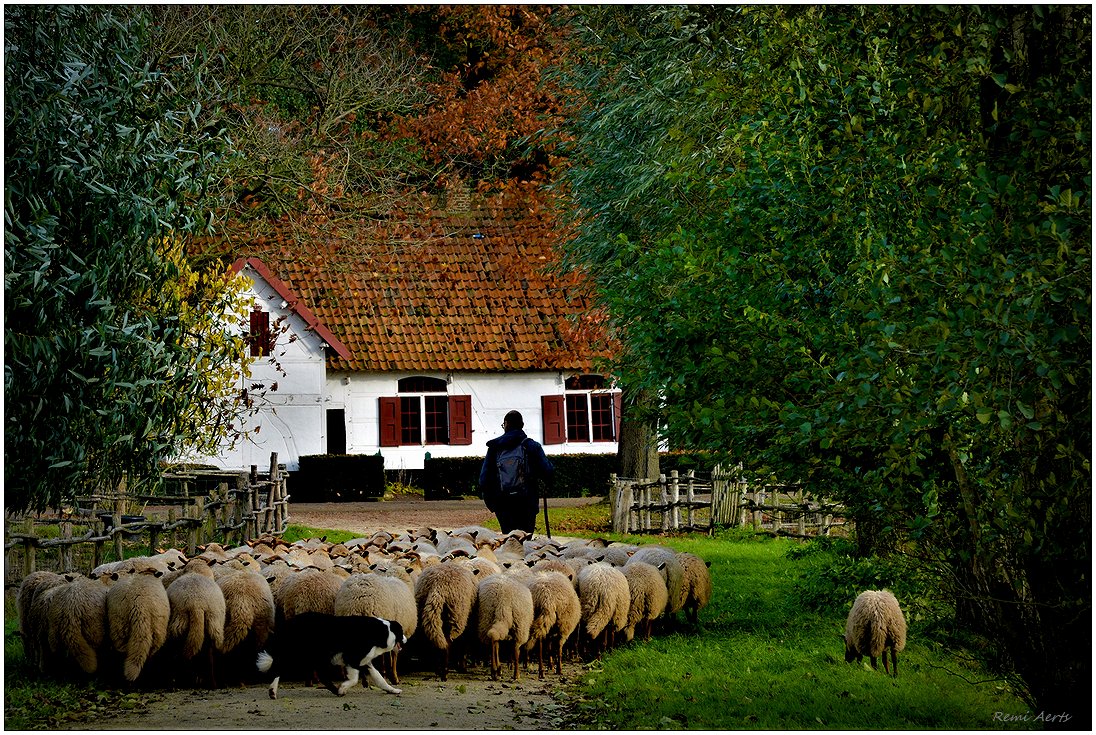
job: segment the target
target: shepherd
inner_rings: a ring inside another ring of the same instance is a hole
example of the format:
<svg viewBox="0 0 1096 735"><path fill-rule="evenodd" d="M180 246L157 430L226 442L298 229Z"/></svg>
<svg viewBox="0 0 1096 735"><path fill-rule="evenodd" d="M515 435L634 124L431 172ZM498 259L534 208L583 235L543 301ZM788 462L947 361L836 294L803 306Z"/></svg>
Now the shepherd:
<svg viewBox="0 0 1096 735"><path fill-rule="evenodd" d="M481 467L478 485L487 508L497 516L503 534L518 529L534 533L540 488L544 489L544 506L546 531L550 537L547 514L547 490L554 474L554 467L545 454L541 444L525 435L522 415L516 409L507 413L502 424L503 434L487 442L488 451Z"/></svg>

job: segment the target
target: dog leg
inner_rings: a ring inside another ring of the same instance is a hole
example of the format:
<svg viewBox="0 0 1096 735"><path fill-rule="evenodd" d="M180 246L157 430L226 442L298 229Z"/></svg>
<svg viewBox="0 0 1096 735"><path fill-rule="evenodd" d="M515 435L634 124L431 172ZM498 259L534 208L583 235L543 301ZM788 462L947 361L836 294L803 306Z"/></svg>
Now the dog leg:
<svg viewBox="0 0 1096 735"><path fill-rule="evenodd" d="M278 685L281 676L276 676L271 684L269 688L269 696L272 700L277 698Z"/></svg>
<svg viewBox="0 0 1096 735"><path fill-rule="evenodd" d="M400 694L403 690L390 685L373 665L372 660L365 661L365 666L368 672L369 679L372 683L386 692L393 694Z"/></svg>
<svg viewBox="0 0 1096 735"><path fill-rule="evenodd" d="M359 670L353 666L347 665L348 673L348 677L343 683L339 685L335 693L339 696L345 695L359 680Z"/></svg>

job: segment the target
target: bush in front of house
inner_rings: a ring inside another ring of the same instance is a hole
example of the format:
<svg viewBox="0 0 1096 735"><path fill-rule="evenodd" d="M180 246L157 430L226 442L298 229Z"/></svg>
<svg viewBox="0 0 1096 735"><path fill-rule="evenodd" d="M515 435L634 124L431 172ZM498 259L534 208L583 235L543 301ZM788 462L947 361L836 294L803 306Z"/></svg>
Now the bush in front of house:
<svg viewBox="0 0 1096 735"><path fill-rule="evenodd" d="M299 470L291 474L289 489L292 502L347 502L379 499L384 495L386 484L383 455L370 455L349 454L345 455L307 455L299 457Z"/></svg>
<svg viewBox="0 0 1096 735"><path fill-rule="evenodd" d="M615 454L574 454L570 455L550 455L549 459L556 469L553 487L549 489L549 497L578 497L606 495L610 475L617 471L618 461ZM425 498L431 500L461 497L475 497L479 495L477 485L479 473L483 461L483 457L438 457L426 459L421 479Z"/></svg>

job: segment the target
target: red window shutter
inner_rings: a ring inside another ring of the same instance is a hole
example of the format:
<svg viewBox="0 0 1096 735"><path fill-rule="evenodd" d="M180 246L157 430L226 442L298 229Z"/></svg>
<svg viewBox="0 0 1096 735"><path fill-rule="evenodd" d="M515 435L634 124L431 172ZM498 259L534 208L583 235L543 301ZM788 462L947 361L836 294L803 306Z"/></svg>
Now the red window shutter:
<svg viewBox="0 0 1096 735"><path fill-rule="evenodd" d="M564 395L548 395L542 397L542 414L544 445L560 444L564 443L566 438L565 424Z"/></svg>
<svg viewBox="0 0 1096 735"><path fill-rule="evenodd" d="M380 426L380 446L385 447L400 446L400 399L396 397L380 397L379 402Z"/></svg>
<svg viewBox="0 0 1096 735"><path fill-rule="evenodd" d="M454 445L468 445L472 443L472 423L471 396L454 395L449 397L449 444Z"/></svg>
<svg viewBox="0 0 1096 735"><path fill-rule="evenodd" d="M270 341L269 314L256 307L250 314L249 336L248 340L250 344L250 356L255 357L261 357L270 354Z"/></svg>
<svg viewBox="0 0 1096 735"><path fill-rule="evenodd" d="M614 414L615 424L614 439L619 442L620 438L620 434L622 417L622 392L615 392L613 398Z"/></svg>

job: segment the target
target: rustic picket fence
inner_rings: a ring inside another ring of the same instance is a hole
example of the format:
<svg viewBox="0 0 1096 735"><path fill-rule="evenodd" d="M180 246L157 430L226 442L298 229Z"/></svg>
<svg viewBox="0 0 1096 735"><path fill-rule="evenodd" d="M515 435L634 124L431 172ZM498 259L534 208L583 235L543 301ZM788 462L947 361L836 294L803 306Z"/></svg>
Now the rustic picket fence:
<svg viewBox="0 0 1096 735"><path fill-rule="evenodd" d="M120 491L77 497L75 507L45 515L5 516L5 588L17 586L24 577L37 570L87 573L104 562L123 558L134 553L156 553L157 549L177 548L192 556L199 546L214 541L237 545L264 534L283 535L289 520L286 468L273 452L268 473L260 473L254 464L249 471L190 469L162 474L162 492L145 495Z"/></svg>
<svg viewBox="0 0 1096 735"><path fill-rule="evenodd" d="M806 538L817 535L829 535L831 530L846 525L841 505L809 496L801 486L794 484L777 484L746 480L740 473L718 467L706 478L690 470L683 474L674 471L653 481L610 476L612 528L615 533L632 534L696 531L710 532L717 527L743 527L749 525L757 532Z"/></svg>

